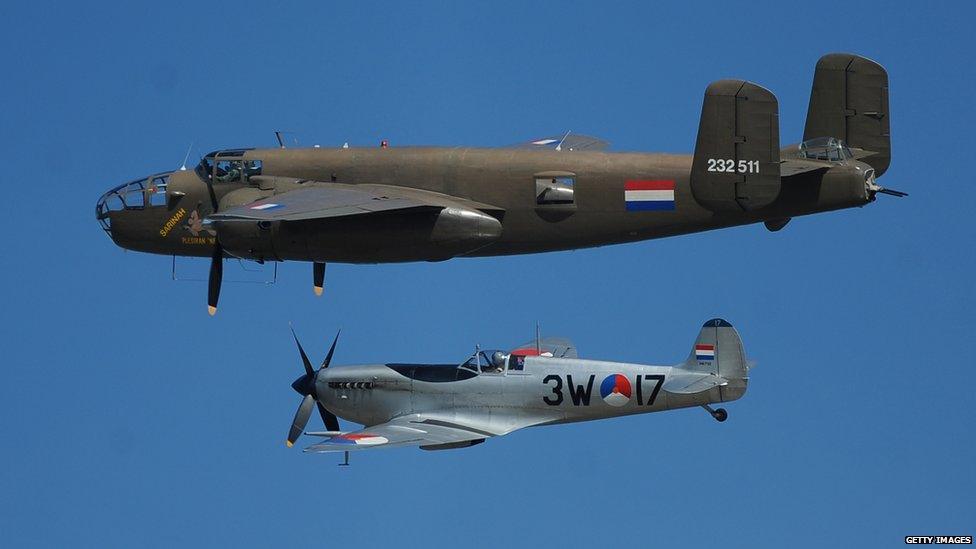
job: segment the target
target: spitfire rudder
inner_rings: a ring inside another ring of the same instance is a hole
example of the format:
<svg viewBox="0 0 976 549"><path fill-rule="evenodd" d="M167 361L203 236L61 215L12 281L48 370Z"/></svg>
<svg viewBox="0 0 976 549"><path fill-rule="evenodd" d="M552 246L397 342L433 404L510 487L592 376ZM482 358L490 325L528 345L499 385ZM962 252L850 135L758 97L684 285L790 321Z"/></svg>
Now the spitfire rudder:
<svg viewBox="0 0 976 549"><path fill-rule="evenodd" d="M734 327L726 320L719 318L707 320L702 327L687 359L680 367L694 372L711 373L729 380L729 385L723 388L723 400L733 400L744 393L749 368L741 339Z"/></svg>
<svg viewBox="0 0 976 549"><path fill-rule="evenodd" d="M768 205L775 201L780 191L780 169L778 103L774 94L761 86L741 80L720 80L709 85L705 93L691 172L691 191L697 202L715 212L733 212L752 211Z"/></svg>

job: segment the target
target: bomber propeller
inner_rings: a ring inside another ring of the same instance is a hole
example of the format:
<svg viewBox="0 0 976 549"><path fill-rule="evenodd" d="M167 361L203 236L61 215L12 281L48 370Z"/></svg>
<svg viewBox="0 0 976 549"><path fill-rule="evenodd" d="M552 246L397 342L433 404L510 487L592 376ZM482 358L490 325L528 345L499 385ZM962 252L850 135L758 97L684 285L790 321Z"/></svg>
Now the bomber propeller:
<svg viewBox="0 0 976 549"><path fill-rule="evenodd" d="M304 430L310 417L313 404L317 408L327 430L337 432L340 428L337 417L325 408L318 399L316 392L316 380L318 372L328 367L332 359L339 335L337 334L331 346L327 355L318 371L314 370L300 342L292 328L292 333L301 356L305 370L305 374L295 380L292 384L292 388L301 395L303 399L294 417L286 442L287 447L291 447Z"/></svg>
<svg viewBox="0 0 976 549"><path fill-rule="evenodd" d="M223 250L218 241L214 247L210 269L208 283L208 312L212 317L216 313L222 279L223 263Z"/></svg>

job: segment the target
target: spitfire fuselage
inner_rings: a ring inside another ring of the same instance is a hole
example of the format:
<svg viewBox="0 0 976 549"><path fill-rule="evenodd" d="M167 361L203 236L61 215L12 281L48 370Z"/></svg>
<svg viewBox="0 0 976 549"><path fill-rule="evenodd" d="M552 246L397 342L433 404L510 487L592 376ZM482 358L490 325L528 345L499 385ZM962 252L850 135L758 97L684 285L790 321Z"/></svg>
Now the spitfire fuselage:
<svg viewBox="0 0 976 549"><path fill-rule="evenodd" d="M326 408L342 418L367 425L377 425L409 414L419 414L461 424L475 424L492 435L499 435L530 425L565 423L660 411L735 400L745 394L747 379L730 376L729 384L694 394L674 394L661 389L670 376L688 371L678 367L657 366L577 359L540 357L525 357L524 369L477 373L465 368L448 365L397 364L335 367L321 370L316 379L317 396ZM624 378L615 384L624 391L608 389L612 375Z"/></svg>

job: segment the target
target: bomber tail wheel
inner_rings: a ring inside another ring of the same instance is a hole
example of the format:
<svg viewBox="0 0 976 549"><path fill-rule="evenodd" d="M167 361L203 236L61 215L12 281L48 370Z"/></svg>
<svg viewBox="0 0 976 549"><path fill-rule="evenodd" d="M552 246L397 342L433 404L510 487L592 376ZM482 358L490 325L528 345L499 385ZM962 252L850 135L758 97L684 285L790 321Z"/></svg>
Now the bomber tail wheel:
<svg viewBox="0 0 976 549"><path fill-rule="evenodd" d="M714 411L713 416L718 422L723 422L728 419L728 415L727 411L723 408L719 408Z"/></svg>

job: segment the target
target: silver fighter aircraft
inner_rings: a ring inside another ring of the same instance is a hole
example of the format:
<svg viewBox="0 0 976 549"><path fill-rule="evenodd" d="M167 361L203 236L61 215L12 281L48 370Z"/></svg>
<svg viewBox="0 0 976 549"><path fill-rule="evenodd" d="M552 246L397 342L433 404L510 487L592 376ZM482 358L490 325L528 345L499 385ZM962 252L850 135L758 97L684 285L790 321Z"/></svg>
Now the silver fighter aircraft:
<svg viewBox="0 0 976 549"><path fill-rule="evenodd" d="M426 450L464 448L526 427L592 420L696 406L704 407L720 423L729 417L724 408L713 409L710 404L736 400L745 394L750 366L737 331L726 320L714 319L705 322L686 361L671 367L580 359L572 342L559 338L541 338L510 351L478 350L461 365L392 363L328 368L335 350L338 334L320 368L315 371L296 336L305 371L291 386L304 397L287 436L289 448L305 430L313 407L317 407L327 430L304 434L323 438L305 452L345 452L348 465L348 451L378 448L416 446ZM337 417L367 426L359 431L341 431Z"/></svg>

